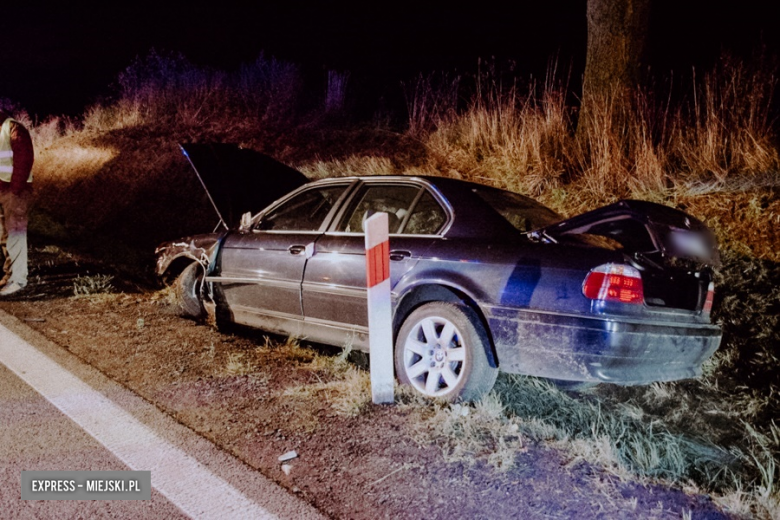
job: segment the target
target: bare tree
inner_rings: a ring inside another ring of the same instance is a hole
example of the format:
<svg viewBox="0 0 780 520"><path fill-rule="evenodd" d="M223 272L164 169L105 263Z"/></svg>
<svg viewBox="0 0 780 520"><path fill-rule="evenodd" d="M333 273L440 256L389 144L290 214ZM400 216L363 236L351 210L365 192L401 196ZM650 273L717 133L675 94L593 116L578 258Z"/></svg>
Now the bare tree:
<svg viewBox="0 0 780 520"><path fill-rule="evenodd" d="M586 64L584 77L582 102L577 132L578 140L585 136L593 122L593 118L598 108L608 105L616 123L627 117L633 95L641 80L650 9L650 0L588 0L587 7L588 34Z"/></svg>

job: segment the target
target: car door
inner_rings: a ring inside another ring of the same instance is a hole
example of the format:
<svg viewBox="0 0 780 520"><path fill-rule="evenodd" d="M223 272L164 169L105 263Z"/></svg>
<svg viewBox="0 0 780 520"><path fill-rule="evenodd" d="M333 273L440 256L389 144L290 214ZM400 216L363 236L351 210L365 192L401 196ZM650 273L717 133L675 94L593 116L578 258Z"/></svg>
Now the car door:
<svg viewBox="0 0 780 520"><path fill-rule="evenodd" d="M299 334L302 319L301 284L306 263L314 251L314 243L321 234L349 186L349 181L304 189L266 211L248 232L230 233L221 249L220 274L212 280L221 284L222 293L235 322L289 334Z"/></svg>
<svg viewBox="0 0 780 520"><path fill-rule="evenodd" d="M320 341L336 344L351 341L354 347L365 348L368 321L367 308L364 220L373 213L382 211L388 213L390 237L390 263L391 287L395 285L416 263L438 237L436 233L443 229L448 219L447 213L425 186L411 182L384 182L371 180L359 187L345 210L338 215L328 231L318 239L315 254L307 264L302 287L303 308L306 335ZM353 331L352 337L344 331Z"/></svg>

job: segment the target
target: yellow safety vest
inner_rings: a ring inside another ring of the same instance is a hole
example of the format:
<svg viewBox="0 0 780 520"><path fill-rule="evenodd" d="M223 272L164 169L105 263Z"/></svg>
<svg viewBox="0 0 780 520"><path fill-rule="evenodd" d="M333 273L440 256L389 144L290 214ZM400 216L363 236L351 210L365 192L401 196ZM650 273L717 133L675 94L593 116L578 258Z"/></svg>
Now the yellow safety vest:
<svg viewBox="0 0 780 520"><path fill-rule="evenodd" d="M13 123L19 123L9 117L3 123L0 127L0 181L10 182L13 174L13 152L11 144L11 128ZM32 172L30 172L27 182L32 182Z"/></svg>

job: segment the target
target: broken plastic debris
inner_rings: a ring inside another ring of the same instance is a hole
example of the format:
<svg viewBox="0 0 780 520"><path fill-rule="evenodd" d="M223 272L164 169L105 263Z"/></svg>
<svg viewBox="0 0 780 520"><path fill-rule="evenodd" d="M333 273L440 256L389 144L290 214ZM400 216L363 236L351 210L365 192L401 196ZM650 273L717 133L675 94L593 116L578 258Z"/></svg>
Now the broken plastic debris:
<svg viewBox="0 0 780 520"><path fill-rule="evenodd" d="M278 457L279 462L284 462L297 458L297 453L294 449Z"/></svg>
<svg viewBox="0 0 780 520"><path fill-rule="evenodd" d="M469 415L469 408L460 404L453 404L455 405L451 405L451 409L454 414L456 415L465 417Z"/></svg>

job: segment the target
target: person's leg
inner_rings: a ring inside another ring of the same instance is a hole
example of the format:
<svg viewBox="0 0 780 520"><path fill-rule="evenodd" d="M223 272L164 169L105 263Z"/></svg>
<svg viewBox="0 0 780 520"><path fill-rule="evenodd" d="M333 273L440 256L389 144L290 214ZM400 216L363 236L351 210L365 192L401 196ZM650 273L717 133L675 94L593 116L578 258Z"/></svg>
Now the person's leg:
<svg viewBox="0 0 780 520"><path fill-rule="evenodd" d="M11 261L6 248L8 235L6 226L5 225L5 212L6 205L2 202L6 199L1 192L0 194L0 254L2 254L3 263L2 266L2 271L0 271L0 289L7 284L10 277Z"/></svg>
<svg viewBox="0 0 780 520"><path fill-rule="evenodd" d="M3 245L3 251L5 258L3 269L4 273L4 279L7 285L14 283L21 287L25 287L27 283L28 269L27 234L28 211L31 197L31 193L24 193L18 197L9 193L5 193L0 196L0 203L3 209L3 220L0 241Z"/></svg>

